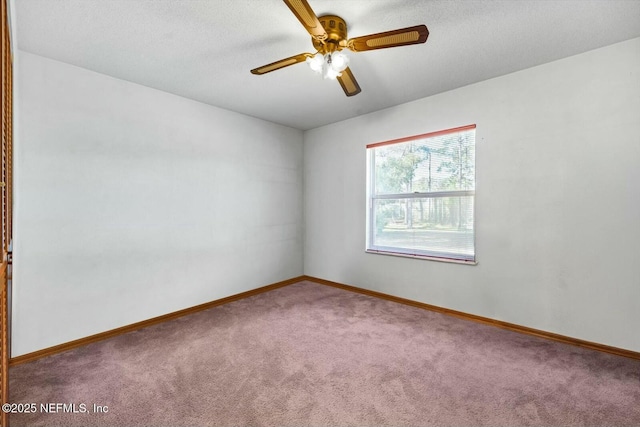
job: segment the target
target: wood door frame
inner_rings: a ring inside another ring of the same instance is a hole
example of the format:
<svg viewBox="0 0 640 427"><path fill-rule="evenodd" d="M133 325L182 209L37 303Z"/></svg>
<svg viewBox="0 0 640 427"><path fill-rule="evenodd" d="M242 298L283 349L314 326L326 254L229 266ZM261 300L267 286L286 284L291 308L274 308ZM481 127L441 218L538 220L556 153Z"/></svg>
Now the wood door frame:
<svg viewBox="0 0 640 427"><path fill-rule="evenodd" d="M0 183L1 220L0 241L0 404L9 403L9 383L8 379L10 353L9 332L9 290L8 286L9 274L8 264L12 232L12 170L13 132L13 58L11 44L11 40L8 0L1 0L0 30L2 39L1 46L1 62L2 98L1 102L2 118L2 125L1 130L2 140L0 166L1 170ZM9 414L0 410L0 427L9 426Z"/></svg>

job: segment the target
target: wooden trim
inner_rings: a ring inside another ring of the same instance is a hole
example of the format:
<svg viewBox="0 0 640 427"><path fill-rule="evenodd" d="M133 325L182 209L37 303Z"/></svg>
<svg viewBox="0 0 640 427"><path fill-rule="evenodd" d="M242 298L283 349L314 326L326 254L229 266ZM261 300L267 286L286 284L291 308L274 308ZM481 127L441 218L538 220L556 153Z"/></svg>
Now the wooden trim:
<svg viewBox="0 0 640 427"><path fill-rule="evenodd" d="M100 333L40 350L15 357L10 359L9 366L14 366L73 349L89 344L111 338L120 335L181 317L235 301L243 299L306 280L300 276L230 296L167 314Z"/></svg>
<svg viewBox="0 0 640 427"><path fill-rule="evenodd" d="M0 13L0 26L1 46L0 51L2 96L1 97L1 124L0 189L0 284L1 288L0 293L0 403L9 403L9 386L8 379L10 350L9 335L10 326L8 312L8 275L7 266L8 250L11 242L12 200L12 168L13 96L13 66L11 40L10 23L7 0L1 0ZM1 410L0 415L0 427L9 426L9 414Z"/></svg>
<svg viewBox="0 0 640 427"><path fill-rule="evenodd" d="M429 138L459 132L476 128L475 124L468 125L434 132L433 132L412 136L397 139L381 142L369 144L366 147L367 149L372 148L400 143L409 141L413 140Z"/></svg>
<svg viewBox="0 0 640 427"><path fill-rule="evenodd" d="M305 275L303 279L309 281L378 298L423 309L440 313L475 322L489 325L516 332L539 337L575 346L586 348L616 355L640 360L640 352L633 351L578 339L502 321L449 309L374 291L343 284Z"/></svg>

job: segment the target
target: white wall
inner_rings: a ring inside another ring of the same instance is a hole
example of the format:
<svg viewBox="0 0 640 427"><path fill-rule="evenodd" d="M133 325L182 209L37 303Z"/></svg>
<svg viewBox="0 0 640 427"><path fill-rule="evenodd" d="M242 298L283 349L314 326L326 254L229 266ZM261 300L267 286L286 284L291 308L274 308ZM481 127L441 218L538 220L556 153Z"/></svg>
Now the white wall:
<svg viewBox="0 0 640 427"><path fill-rule="evenodd" d="M638 258L640 254L640 38L632 40L306 132L304 136L305 249L304 264L305 274L590 341L640 351L640 270ZM477 189L476 193L477 267L365 253L365 144L476 123Z"/></svg>
<svg viewBox="0 0 640 427"><path fill-rule="evenodd" d="M302 132L210 106L24 52L19 52L19 133L16 143L16 230L12 354L16 356L262 286L302 274Z"/></svg>

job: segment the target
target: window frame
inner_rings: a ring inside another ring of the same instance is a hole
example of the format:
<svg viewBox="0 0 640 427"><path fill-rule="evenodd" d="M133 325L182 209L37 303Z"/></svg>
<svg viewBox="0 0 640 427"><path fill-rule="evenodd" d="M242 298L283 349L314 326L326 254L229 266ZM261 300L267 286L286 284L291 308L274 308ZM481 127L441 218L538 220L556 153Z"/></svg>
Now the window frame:
<svg viewBox="0 0 640 427"><path fill-rule="evenodd" d="M375 149L382 146L399 144L417 140L422 140L476 129L476 124L469 125L422 134L386 141L366 145L367 179L366 197L367 201L366 218L366 243L365 252L369 253L430 260L469 265L477 265L476 241L476 218L475 211L476 175L475 168L476 162L474 157L474 190L456 190L424 192L375 194L375 180L376 176L375 163ZM376 229L375 205L377 200L397 200L454 197L469 197L473 197L472 217L473 221L473 256L467 256L454 253L415 249L407 249L403 251L401 247L374 245ZM475 134L474 136L474 148L475 146Z"/></svg>

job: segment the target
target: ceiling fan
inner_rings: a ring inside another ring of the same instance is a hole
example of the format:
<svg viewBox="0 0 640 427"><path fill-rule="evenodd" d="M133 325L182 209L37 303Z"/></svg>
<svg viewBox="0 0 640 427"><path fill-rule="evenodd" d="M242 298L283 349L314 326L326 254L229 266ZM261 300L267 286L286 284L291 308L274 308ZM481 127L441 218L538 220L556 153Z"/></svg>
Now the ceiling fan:
<svg viewBox="0 0 640 427"><path fill-rule="evenodd" d="M347 96L352 96L362 92L360 87L348 66L349 58L341 51L345 48L355 52L425 43L429 34L426 25L420 25L347 39L347 25L341 17L334 15L326 15L317 17L306 0L283 0L309 33L312 37L312 43L317 52L314 54L304 53L289 57L251 70L252 74L260 75L302 62L307 62L312 70L322 74L324 78L337 79Z"/></svg>

